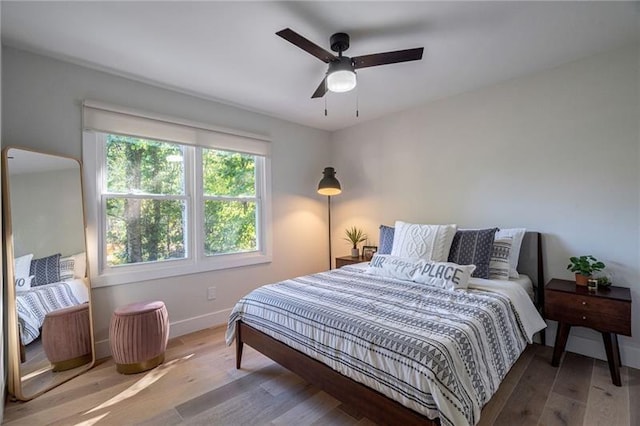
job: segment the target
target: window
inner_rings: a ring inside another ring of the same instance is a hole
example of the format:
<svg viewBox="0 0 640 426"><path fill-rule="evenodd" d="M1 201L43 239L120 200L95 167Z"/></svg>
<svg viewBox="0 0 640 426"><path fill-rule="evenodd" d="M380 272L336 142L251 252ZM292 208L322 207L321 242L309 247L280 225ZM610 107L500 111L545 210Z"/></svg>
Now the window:
<svg viewBox="0 0 640 426"><path fill-rule="evenodd" d="M187 234L188 199L185 187L185 170L183 160L183 150L180 145L111 134L101 137L105 142L104 181L102 185L102 198L101 215L104 219L103 240L104 261L107 267L147 262L154 262L173 259L184 259L187 255L185 238Z"/></svg>
<svg viewBox="0 0 640 426"><path fill-rule="evenodd" d="M171 128L149 129L147 118L128 114L115 121L112 116L88 107L85 102L84 117L83 151L86 193L96 203L86 203L89 228L88 251L94 285L101 286L267 262L271 260L270 251L268 173L269 169L268 142L254 140L236 136L216 138L217 133L198 125L196 134L205 137L193 138L203 143L184 143L184 137ZM122 129L131 130L131 120L143 129L134 133L145 137L121 134ZM173 124L181 131L185 123ZM103 131L111 125L114 131Z"/></svg>

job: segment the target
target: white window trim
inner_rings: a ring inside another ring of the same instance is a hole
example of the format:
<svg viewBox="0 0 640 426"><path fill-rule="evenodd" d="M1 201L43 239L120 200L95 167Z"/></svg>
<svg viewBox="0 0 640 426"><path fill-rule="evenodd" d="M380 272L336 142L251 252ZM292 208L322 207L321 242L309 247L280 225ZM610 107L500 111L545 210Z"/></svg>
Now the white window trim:
<svg viewBox="0 0 640 426"><path fill-rule="evenodd" d="M101 245L104 220L102 216L102 194L98 193L99 184L104 177L104 145L103 134L110 131L83 125L83 152L85 192L87 223L87 256L90 267L88 273L94 287L110 286L245 266L272 262L271 168L270 151L249 140L249 144L238 150L258 155L264 160L256 162L256 186L259 190L256 197L258 216L256 230L259 246L257 251L209 256L204 255L202 213L198 207L202 207L203 197L201 183L201 169L195 166L195 179L187 175L186 192L187 198L195 198L196 202L189 204L186 243L187 258L108 268L101 264L104 258ZM234 151L227 144L237 138L240 142L248 136L224 134L221 140L214 130L205 129L198 123L199 140L191 143L197 149L189 150L192 154L184 159L194 166L201 151L197 146ZM166 117L162 117L163 126L185 126L185 121L166 122ZM128 117L132 123L138 118L148 120L149 114L143 117ZM135 131L136 136L153 139L140 131ZM262 154L255 153L256 147L262 150ZM218 147L215 140L224 142ZM82 116L86 117L86 107Z"/></svg>

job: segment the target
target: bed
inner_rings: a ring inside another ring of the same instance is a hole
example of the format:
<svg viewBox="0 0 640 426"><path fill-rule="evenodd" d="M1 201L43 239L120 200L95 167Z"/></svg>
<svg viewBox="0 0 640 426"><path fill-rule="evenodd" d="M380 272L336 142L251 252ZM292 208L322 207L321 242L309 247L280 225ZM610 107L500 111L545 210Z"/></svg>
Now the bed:
<svg viewBox="0 0 640 426"><path fill-rule="evenodd" d="M534 335L544 324L525 289L514 283L493 283L489 280L472 280L469 291L458 292L426 287L415 282L370 276L363 272L363 267L358 265L289 280L257 289L238 303L230 316L226 339L228 344L236 341L236 366L240 369L243 343L247 344L379 423L473 425L479 420L481 408L497 390L501 381ZM518 270L531 278L535 306L543 306L541 246L539 233L527 233L522 245Z"/></svg>
<svg viewBox="0 0 640 426"><path fill-rule="evenodd" d="M25 291L16 292L16 302L18 317L19 332L22 345L27 345L39 337L41 328L47 313L68 307L85 303L89 301L88 287L83 279L73 278L64 281L37 286Z"/></svg>

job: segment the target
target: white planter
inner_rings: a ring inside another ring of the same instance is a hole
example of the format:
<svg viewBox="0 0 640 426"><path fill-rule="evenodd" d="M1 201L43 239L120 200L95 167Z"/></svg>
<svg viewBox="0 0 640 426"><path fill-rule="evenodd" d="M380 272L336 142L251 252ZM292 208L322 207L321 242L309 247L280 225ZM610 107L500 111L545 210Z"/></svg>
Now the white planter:
<svg viewBox="0 0 640 426"><path fill-rule="evenodd" d="M355 248L357 249L351 249L351 256L355 258L359 257L359 249Z"/></svg>

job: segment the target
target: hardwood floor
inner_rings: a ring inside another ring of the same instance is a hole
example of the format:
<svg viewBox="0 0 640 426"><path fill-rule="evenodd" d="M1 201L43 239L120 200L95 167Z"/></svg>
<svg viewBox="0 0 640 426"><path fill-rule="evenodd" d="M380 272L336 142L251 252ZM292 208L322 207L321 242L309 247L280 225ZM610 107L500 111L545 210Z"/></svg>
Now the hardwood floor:
<svg viewBox="0 0 640 426"><path fill-rule="evenodd" d="M8 402L5 407L4 419L6 425L123 425L127 424L160 425L369 425L375 424L271 361L245 345L242 370L235 370L235 349L224 344L224 327L199 331L170 341L164 365L148 372L129 376L117 374L112 359L103 360L88 372L28 403ZM640 425L640 370L622 368L623 387L613 387L606 362L570 353L566 354L559 368L550 366L552 348L531 344L512 369L498 391L482 411L480 425Z"/></svg>

